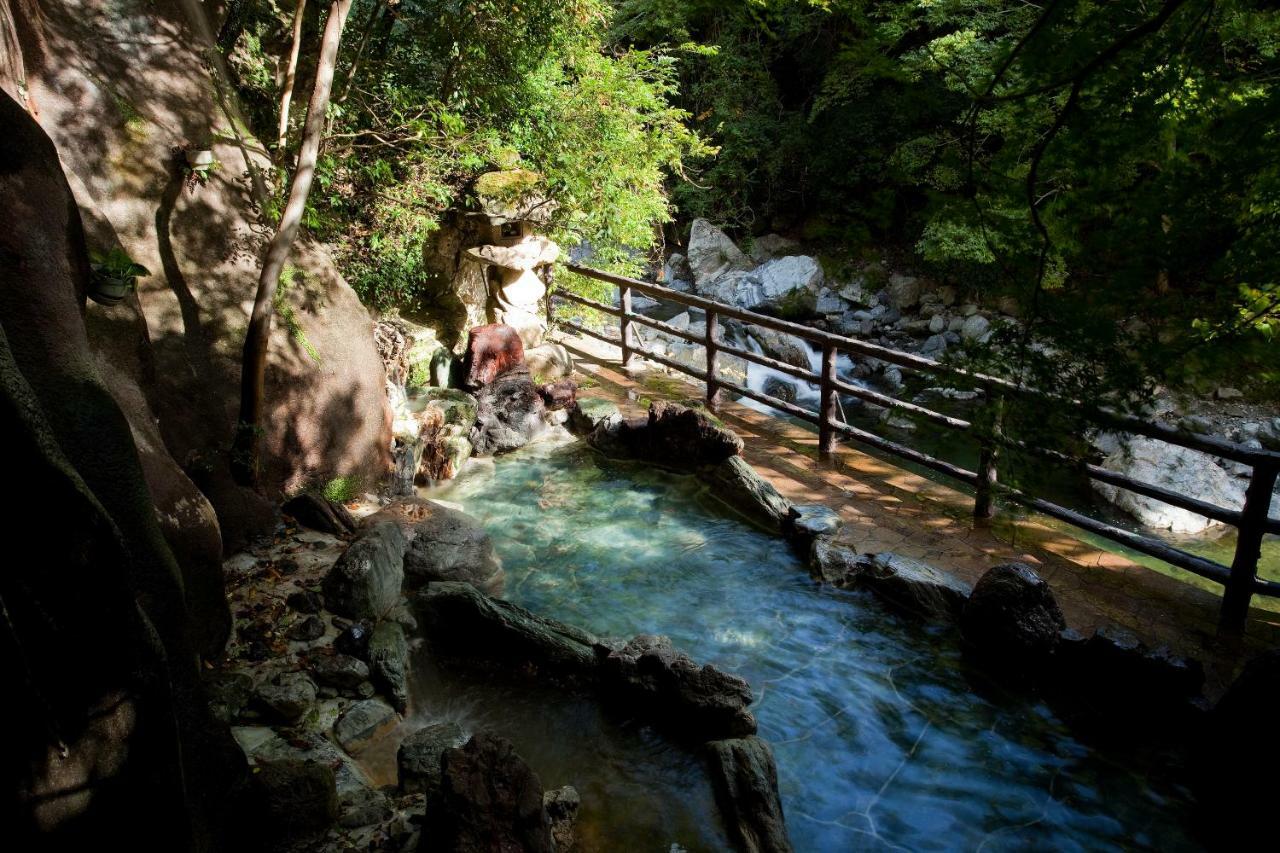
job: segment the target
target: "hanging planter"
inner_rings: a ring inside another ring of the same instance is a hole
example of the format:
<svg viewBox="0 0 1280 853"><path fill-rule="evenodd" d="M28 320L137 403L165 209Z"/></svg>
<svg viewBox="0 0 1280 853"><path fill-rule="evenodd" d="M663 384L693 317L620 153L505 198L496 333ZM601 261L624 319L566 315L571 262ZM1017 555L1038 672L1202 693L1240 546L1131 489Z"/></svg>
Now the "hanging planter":
<svg viewBox="0 0 1280 853"><path fill-rule="evenodd" d="M88 293L89 298L102 305L111 306L118 304L136 287L137 277L151 274L147 268L135 262L119 247L114 247L109 252L103 253L95 252L91 253L91 272Z"/></svg>

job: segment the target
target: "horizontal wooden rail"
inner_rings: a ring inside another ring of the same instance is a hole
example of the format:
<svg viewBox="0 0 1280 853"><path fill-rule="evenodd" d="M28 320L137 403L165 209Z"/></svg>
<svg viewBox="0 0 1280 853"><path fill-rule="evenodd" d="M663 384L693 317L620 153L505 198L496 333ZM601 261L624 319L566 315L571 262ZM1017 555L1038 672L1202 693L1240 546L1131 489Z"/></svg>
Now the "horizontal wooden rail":
<svg viewBox="0 0 1280 853"><path fill-rule="evenodd" d="M563 291L553 295L619 318L622 336L616 338L566 320L558 321L563 327L621 348L625 367L635 355L706 383L708 404L714 408L719 390L725 390L819 427L819 456L829 456L837 433L873 449L936 472L976 489L975 518L989 518L994 494L1225 586L1221 623L1232 634L1243 630L1250 595L1280 596L1280 583L1256 577L1262 535L1280 532L1280 519L1267 517L1267 505L1280 468L1280 453L1246 447L1214 436L1194 434L1101 407L1063 399L1007 380L947 365L925 357L834 334L646 282L569 263L569 271L619 287L619 308ZM1012 395L1058 406L1075 407L1092 423L1250 465L1254 471L1244 509L1229 509L1115 472L1053 449L1033 447L1003 434L1003 395ZM1100 481L1236 527L1241 533L1231 568L1185 551L1160 540L1121 528L997 482L996 461L1001 447L1044 458ZM839 352L855 353L983 389L991 407L982 425L838 379L835 362ZM838 416L838 392L946 427L977 434L981 447L979 471L971 471L854 426ZM795 336L822 349L822 373L717 340L720 320L726 318ZM821 398L818 412L718 377L717 358L722 352L817 386ZM628 328L635 322L704 348L707 367L702 371L634 345ZM707 313L706 331L700 335L630 310L632 290Z"/></svg>

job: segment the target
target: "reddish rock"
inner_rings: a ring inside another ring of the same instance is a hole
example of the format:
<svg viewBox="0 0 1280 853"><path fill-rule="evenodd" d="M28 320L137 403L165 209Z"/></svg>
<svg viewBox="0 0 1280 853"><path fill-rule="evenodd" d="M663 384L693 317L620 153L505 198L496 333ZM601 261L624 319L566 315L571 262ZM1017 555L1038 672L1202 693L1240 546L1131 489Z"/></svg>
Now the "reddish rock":
<svg viewBox="0 0 1280 853"><path fill-rule="evenodd" d="M558 381L545 384L538 388L538 392L545 404L547 410L554 411L568 408L574 405L576 400L577 383L569 379L562 379Z"/></svg>
<svg viewBox="0 0 1280 853"><path fill-rule="evenodd" d="M472 328L469 333L466 356L466 387L473 390L489 385L499 376L524 364L524 350L522 341L514 328L499 323Z"/></svg>

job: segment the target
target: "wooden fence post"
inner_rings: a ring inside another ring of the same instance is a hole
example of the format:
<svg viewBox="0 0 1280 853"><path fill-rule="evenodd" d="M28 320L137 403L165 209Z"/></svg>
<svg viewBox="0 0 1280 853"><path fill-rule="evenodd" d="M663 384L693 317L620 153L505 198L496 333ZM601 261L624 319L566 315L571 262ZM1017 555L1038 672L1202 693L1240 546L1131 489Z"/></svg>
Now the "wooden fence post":
<svg viewBox="0 0 1280 853"><path fill-rule="evenodd" d="M620 340L622 363L624 369L630 368L633 360L630 332L631 322L630 318L632 305L631 294L631 288L626 285L620 285L620 306L621 310L620 323Z"/></svg>
<svg viewBox="0 0 1280 853"><path fill-rule="evenodd" d="M706 404L708 409L713 412L717 411L719 385L717 381L718 347L716 339L719 328L718 313L709 310L706 315L705 341L706 365Z"/></svg>
<svg viewBox="0 0 1280 853"><path fill-rule="evenodd" d="M1004 398L998 395L991 402L989 431L980 438L981 443L975 487L974 520L980 523L986 522L993 518L995 513L994 493L998 478L997 464L999 456L999 439L1002 435L1004 410Z"/></svg>
<svg viewBox="0 0 1280 853"><path fill-rule="evenodd" d="M1254 465L1238 530L1238 540L1231 568L1230 578L1225 587L1223 601L1220 612L1219 629L1221 633L1238 636L1244 633L1250 603L1257 575L1257 568L1261 555L1261 547L1273 491L1280 471L1280 467L1272 462L1261 462Z"/></svg>
<svg viewBox="0 0 1280 853"><path fill-rule="evenodd" d="M837 380L836 369L837 351L832 344L828 343L823 346L822 371L820 384L819 439L819 459L828 461L833 453L835 431L833 425L837 418L836 406L838 401L835 385Z"/></svg>

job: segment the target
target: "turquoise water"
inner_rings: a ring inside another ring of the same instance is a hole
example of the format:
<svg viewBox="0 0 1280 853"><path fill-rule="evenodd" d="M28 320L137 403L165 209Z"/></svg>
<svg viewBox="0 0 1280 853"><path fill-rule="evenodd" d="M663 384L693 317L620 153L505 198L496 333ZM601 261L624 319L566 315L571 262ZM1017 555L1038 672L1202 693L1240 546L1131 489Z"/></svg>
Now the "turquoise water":
<svg viewBox="0 0 1280 853"><path fill-rule="evenodd" d="M730 517L690 479L601 459L578 443L537 445L471 472L431 496L460 503L490 530L507 569L506 597L532 610L608 636L665 633L700 662L709 662L747 678L754 690L761 735L774 746L788 825L797 850L1194 849L1186 823L1192 808L1187 793L1171 781L1174 759L1159 755L1107 755L1081 743L1043 703L973 684L951 633L897 617L868 595L825 589L812 583L784 542ZM667 850L672 841L696 850L710 843L679 829L652 832L625 820L614 837L597 807L592 832L604 849ZM589 789L608 790L618 766L600 760L568 763L589 810ZM648 797L685 799L687 792L665 792L660 777ZM659 777L682 765L668 758Z"/></svg>

